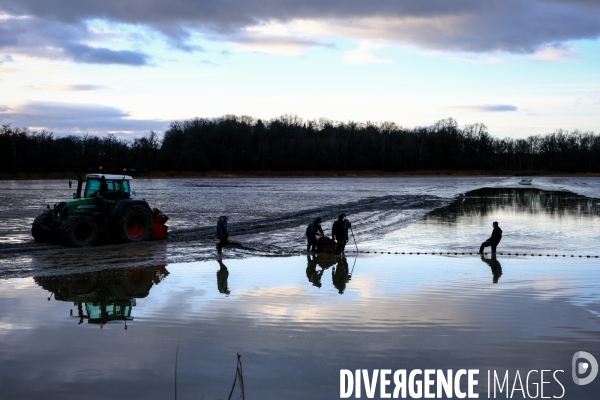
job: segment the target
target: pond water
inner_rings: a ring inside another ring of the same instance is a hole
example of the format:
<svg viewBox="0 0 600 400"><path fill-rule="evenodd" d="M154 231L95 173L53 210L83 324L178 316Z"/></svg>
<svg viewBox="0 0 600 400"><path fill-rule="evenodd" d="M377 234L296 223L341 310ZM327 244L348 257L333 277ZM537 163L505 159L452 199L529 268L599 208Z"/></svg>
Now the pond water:
<svg viewBox="0 0 600 400"><path fill-rule="evenodd" d="M157 207L171 218L169 222L172 231L176 230L209 227L212 235L216 217L228 212L232 217L232 226L240 222L257 221L261 223L280 218L277 228L304 225L307 217L321 216L329 223L325 225L328 229L340 210L345 210L348 215L364 214L365 221L376 221L382 225L381 233L410 225L427 213L451 202L459 195L479 188L520 187L519 178L507 177L389 178L328 178L196 179L134 179L131 184L138 197L146 199L152 207ZM27 181L0 181L0 250L3 244L31 242L31 222L48 205L71 198L74 189L69 189L67 181L49 180ZM600 178L566 178L536 177L530 187L550 191L565 191L589 197L600 198Z"/></svg>
<svg viewBox="0 0 600 400"><path fill-rule="evenodd" d="M239 229L257 229L254 233L234 236L251 250L227 247L221 256L216 255L213 239L192 226L169 242L128 246L98 246L81 250L52 246L39 248L25 242L6 242L0 254L0 383L2 399L87 399L126 398L228 399L236 372L237 354L241 354L245 399L340 399L340 370L409 369L479 369L477 393L488 399L487 371L508 372L511 389L518 370L524 380L531 369L529 388L534 395L532 382L546 381L544 395L575 399L596 398L600 385L600 378L585 386L576 385L571 376L572 356L581 350L600 358L600 263L598 247L599 200L583 189L581 195L553 186L522 188L508 182L485 182L450 190L455 181L445 182L439 196L430 180L396 195L383 191L374 201L355 193L348 207L357 206L351 217L360 253L347 252L345 257L299 253L304 246L300 233L306 221L293 226L302 217L329 210L328 205L287 211L262 219L257 215L240 222ZM491 223L497 219L504 232L496 257L471 255L491 232ZM290 223L279 229L264 222L278 217ZM241 398L238 381L231 398ZM592 179L587 187L600 187ZM512 398L523 398L520 390ZM459 384L466 391L466 379ZM361 213L360 206L372 208Z"/></svg>
<svg viewBox="0 0 600 400"><path fill-rule="evenodd" d="M571 356L581 349L600 356L600 269L596 260L501 257L496 258L382 255L335 259L319 256L219 260L132 269L105 270L86 274L12 279L0 281L0 361L2 398L78 399L83 398L173 398L175 385L175 367L177 362L177 398L182 399L222 399L228 396L236 369L236 354L241 353L246 399L339 399L339 369L480 369L480 391L484 398L487 391L486 371L564 370L559 376L569 398L593 398L599 385L575 386L570 377ZM560 396L560 387L555 383L546 387L546 394Z"/></svg>

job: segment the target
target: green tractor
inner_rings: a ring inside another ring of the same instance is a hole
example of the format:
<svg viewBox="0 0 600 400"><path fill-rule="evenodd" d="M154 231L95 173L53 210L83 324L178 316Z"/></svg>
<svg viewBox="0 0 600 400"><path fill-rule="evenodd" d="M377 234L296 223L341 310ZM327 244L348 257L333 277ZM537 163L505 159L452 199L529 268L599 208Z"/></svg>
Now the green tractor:
<svg viewBox="0 0 600 400"><path fill-rule="evenodd" d="M153 212L146 201L135 199L135 192L131 191L130 182L133 177L125 175L89 174L84 178L79 177L77 181L77 189L73 196L73 200L58 202L52 208L48 205L46 210L33 221L32 228L32 236L37 243L61 241L65 245L79 247L91 246L100 238L123 242L136 242L148 240L152 237L153 229ZM73 184L69 180L69 188ZM86 189L82 191L84 182Z"/></svg>

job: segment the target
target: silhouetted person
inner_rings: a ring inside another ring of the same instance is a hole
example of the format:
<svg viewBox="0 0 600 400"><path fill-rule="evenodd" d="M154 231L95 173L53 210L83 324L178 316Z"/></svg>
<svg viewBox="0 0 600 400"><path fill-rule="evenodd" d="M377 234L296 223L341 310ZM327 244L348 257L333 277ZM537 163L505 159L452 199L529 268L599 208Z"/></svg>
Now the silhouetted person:
<svg viewBox="0 0 600 400"><path fill-rule="evenodd" d="M108 189L108 184L107 186L106 180L104 175L102 175L100 179L99 194L102 197Z"/></svg>
<svg viewBox="0 0 600 400"><path fill-rule="evenodd" d="M480 247L479 254L483 254L483 251L485 247L491 246L492 254L496 254L496 248L497 246L501 240L502 236L502 231L499 227L497 222L493 222L493 231L490 238L483 242Z"/></svg>
<svg viewBox="0 0 600 400"><path fill-rule="evenodd" d="M228 277L229 273L227 267L223 264L221 260L217 260L220 266L220 270L216 272L217 279L217 283L219 292L228 295L230 294L230 290L228 288Z"/></svg>
<svg viewBox="0 0 600 400"><path fill-rule="evenodd" d="M346 257L343 256L338 259L337 265L333 268L332 273L332 278L333 284L338 290L339 294L343 294L346 287L347 282L349 282L349 271L347 262Z"/></svg>
<svg viewBox="0 0 600 400"><path fill-rule="evenodd" d="M216 246L218 252L221 253L223 246L228 245L228 239L229 235L228 230L227 223L229 219L229 213L219 217L217 223L217 238L219 239L219 243Z"/></svg>
<svg viewBox="0 0 600 400"><path fill-rule="evenodd" d="M321 227L321 221L322 221L320 217L318 217L309 224L306 230L307 246L307 252L312 250L317 251L317 235L324 236L323 231Z"/></svg>
<svg viewBox="0 0 600 400"><path fill-rule="evenodd" d="M492 252L491 259L486 259L482 254L481 259L482 261L489 265L492 271L493 277L493 283L498 283L498 281L502 274L502 270L501 265L497 259L496 258L496 254Z"/></svg>
<svg viewBox="0 0 600 400"><path fill-rule="evenodd" d="M315 286L319 288L322 286L321 282L321 278L325 269L322 269L319 271L316 270L317 264L317 257L313 255L307 255L307 263L306 274L309 282L310 282Z"/></svg>
<svg viewBox="0 0 600 400"><path fill-rule="evenodd" d="M98 205L101 210L107 208L106 199L104 198L105 194L108 190L108 186L104 175L102 175L100 179L100 185L98 191L96 192L96 196L99 200Z"/></svg>
<svg viewBox="0 0 600 400"><path fill-rule="evenodd" d="M348 233L348 229L351 227L351 223L346 219L346 215L342 212L334 223L332 227L332 236L335 241L336 239L336 245L335 254L342 254L349 239Z"/></svg>
<svg viewBox="0 0 600 400"><path fill-rule="evenodd" d="M80 319L78 323L78 325L82 324L84 319L82 304L83 303L79 302L77 303L78 311L78 316Z"/></svg>

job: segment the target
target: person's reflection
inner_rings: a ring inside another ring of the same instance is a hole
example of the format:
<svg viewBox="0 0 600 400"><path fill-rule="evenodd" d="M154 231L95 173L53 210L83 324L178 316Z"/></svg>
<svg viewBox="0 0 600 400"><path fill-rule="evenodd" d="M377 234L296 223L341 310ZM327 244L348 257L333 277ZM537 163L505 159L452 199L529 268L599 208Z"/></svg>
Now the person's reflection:
<svg viewBox="0 0 600 400"><path fill-rule="evenodd" d="M78 310L78 314L79 320L78 325L82 324L84 319L84 317L82 303L80 302L77 303Z"/></svg>
<svg viewBox="0 0 600 400"><path fill-rule="evenodd" d="M321 278L324 271L323 267L321 270L317 271L317 265L318 263L316 255L307 255L307 262L306 275L309 281L315 286L319 288L322 286L321 282Z"/></svg>
<svg viewBox="0 0 600 400"><path fill-rule="evenodd" d="M217 261L219 263L220 267L219 272L218 270L216 274L217 278L217 283L219 292L228 295L230 294L230 290L228 288L228 277L229 273L227 268L222 262L219 258Z"/></svg>
<svg viewBox="0 0 600 400"><path fill-rule="evenodd" d="M482 261L489 265L492 271L493 277L493 283L498 283L498 281L502 274L502 269L501 265L497 259L496 260L496 256L493 252L490 259L485 258L482 254L481 259Z"/></svg>
<svg viewBox="0 0 600 400"><path fill-rule="evenodd" d="M349 274L348 263L346 257L342 256L337 258L337 265L333 268L332 273L332 278L333 284L338 290L339 294L343 294L350 277Z"/></svg>

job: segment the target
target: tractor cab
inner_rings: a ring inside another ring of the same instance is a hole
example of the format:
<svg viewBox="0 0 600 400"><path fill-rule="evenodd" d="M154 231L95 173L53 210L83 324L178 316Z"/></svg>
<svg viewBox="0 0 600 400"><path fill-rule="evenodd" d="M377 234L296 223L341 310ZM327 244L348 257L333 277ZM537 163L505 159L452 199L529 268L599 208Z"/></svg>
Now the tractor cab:
<svg viewBox="0 0 600 400"><path fill-rule="evenodd" d="M130 181L133 177L126 175L94 174L88 174L78 185L77 192L74 194L73 198L80 198L101 197L107 199L122 199L133 198L136 194L130 190ZM82 196L81 190L82 188L82 182L86 182L86 186ZM106 187L102 188L102 177L106 183Z"/></svg>

